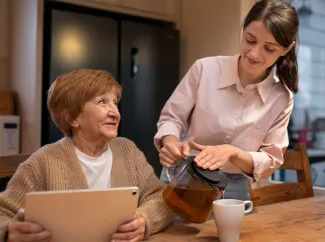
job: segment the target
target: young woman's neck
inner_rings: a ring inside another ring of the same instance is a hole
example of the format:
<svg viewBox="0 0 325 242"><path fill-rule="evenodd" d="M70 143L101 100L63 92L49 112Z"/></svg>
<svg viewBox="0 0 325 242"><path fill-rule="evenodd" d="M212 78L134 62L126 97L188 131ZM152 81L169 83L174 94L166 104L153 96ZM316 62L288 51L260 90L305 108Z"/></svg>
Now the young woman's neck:
<svg viewBox="0 0 325 242"><path fill-rule="evenodd" d="M251 73L247 72L243 66L242 60L240 57L238 65L238 73L240 81L243 87L245 87L248 85L252 84L256 84L262 81L268 76L269 72L268 70L263 71L265 72L259 73Z"/></svg>
<svg viewBox="0 0 325 242"><path fill-rule="evenodd" d="M91 141L91 139L86 137L82 134L81 133L77 133L72 136L72 140L76 148L85 154L91 157L100 157L107 149L108 145L107 141L99 139L97 139L93 141Z"/></svg>

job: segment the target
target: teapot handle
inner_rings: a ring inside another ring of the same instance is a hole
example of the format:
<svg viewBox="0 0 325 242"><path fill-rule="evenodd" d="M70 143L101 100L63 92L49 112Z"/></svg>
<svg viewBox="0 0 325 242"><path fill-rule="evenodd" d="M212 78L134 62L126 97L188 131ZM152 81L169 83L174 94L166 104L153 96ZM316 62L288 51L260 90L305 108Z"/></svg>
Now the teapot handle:
<svg viewBox="0 0 325 242"><path fill-rule="evenodd" d="M169 182L171 182L174 177L185 168L186 164L186 163L180 161L177 165L169 168L165 168L166 176Z"/></svg>
<svg viewBox="0 0 325 242"><path fill-rule="evenodd" d="M165 168L166 176L169 182L171 182L171 181L173 177L173 175L171 173L170 169L173 169L175 167L171 168Z"/></svg>

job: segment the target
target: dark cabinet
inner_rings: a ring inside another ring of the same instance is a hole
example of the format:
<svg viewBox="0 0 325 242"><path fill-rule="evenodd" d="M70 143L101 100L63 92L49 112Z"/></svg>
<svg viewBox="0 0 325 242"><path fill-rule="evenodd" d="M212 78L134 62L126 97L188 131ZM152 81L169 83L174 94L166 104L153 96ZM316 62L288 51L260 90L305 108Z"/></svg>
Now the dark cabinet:
<svg viewBox="0 0 325 242"><path fill-rule="evenodd" d="M158 175L161 169L158 154L153 144L153 138L157 130L156 125L162 107L178 84L179 78L179 32L171 26L166 24L158 24L115 15L95 14L90 11L76 11L76 8L67 10L63 8L47 7L45 12L44 47L43 103L42 134L42 145L54 142L64 136L56 127L52 121L46 108L46 91L57 76L75 69L84 68L104 69L113 74L123 87L122 99L120 105L120 111L122 118L118 135L131 139L144 153Z"/></svg>

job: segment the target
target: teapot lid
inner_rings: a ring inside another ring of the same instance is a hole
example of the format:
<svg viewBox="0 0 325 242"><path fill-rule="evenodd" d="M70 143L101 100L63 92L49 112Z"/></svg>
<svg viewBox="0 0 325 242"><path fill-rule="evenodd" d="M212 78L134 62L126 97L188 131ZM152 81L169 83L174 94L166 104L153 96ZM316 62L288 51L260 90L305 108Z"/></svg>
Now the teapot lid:
<svg viewBox="0 0 325 242"><path fill-rule="evenodd" d="M211 186L216 187L221 190L225 189L228 184L228 179L224 173L219 169L213 170L199 168L194 161L195 157L191 156L187 158L190 170L196 175Z"/></svg>

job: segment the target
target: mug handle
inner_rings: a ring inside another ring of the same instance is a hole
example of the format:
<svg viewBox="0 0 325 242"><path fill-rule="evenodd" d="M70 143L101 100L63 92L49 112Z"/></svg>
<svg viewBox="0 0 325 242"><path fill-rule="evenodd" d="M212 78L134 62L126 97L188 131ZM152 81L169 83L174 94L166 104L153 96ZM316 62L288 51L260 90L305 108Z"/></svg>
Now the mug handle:
<svg viewBox="0 0 325 242"><path fill-rule="evenodd" d="M248 204L248 208L246 210L246 207L244 213L246 214L251 212L253 209L253 205L252 201L246 200L248 201L244 201L245 206L247 204Z"/></svg>

